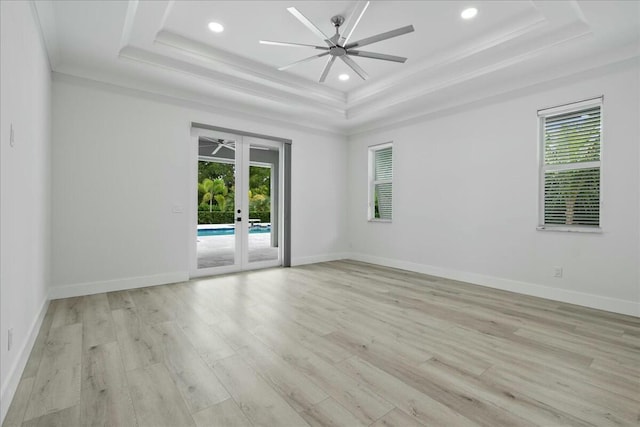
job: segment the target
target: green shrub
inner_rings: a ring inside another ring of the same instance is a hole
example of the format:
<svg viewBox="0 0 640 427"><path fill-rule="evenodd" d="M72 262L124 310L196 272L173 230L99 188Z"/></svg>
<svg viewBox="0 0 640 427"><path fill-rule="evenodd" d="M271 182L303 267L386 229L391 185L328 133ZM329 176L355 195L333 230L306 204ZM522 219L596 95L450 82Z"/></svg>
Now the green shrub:
<svg viewBox="0 0 640 427"><path fill-rule="evenodd" d="M264 212L250 211L249 215L249 219L260 219L260 222L271 222L271 216L270 212Z"/></svg>
<svg viewBox="0 0 640 427"><path fill-rule="evenodd" d="M230 224L234 223L235 217L233 212L224 212L214 211L210 212L206 211L198 211L198 224Z"/></svg>
<svg viewBox="0 0 640 427"><path fill-rule="evenodd" d="M198 224L233 224L235 221L234 212L223 212L215 211L211 212L205 211L198 211ZM270 222L270 212L256 212L254 211L249 213L249 219L260 219L260 222Z"/></svg>

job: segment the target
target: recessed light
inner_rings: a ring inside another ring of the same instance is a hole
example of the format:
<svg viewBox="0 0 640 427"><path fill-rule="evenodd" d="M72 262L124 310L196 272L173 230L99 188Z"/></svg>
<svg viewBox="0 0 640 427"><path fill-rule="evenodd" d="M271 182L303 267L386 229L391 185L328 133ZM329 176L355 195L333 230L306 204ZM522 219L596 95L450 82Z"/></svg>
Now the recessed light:
<svg viewBox="0 0 640 427"><path fill-rule="evenodd" d="M477 15L478 11L476 8L471 7L466 9L461 12L461 17L466 20L474 18Z"/></svg>
<svg viewBox="0 0 640 427"><path fill-rule="evenodd" d="M216 33L220 33L224 31L224 27L220 23L214 22L210 22L208 25L208 27L211 31Z"/></svg>
<svg viewBox="0 0 640 427"><path fill-rule="evenodd" d="M342 74L338 76L339 80L344 81L345 81L349 80L350 76L347 74Z"/></svg>

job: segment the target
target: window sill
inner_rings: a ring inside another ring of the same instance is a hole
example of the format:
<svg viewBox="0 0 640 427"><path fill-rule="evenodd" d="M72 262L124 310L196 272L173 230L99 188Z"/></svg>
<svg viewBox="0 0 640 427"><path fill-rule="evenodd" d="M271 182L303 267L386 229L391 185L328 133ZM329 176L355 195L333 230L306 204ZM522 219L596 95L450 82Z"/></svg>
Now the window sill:
<svg viewBox="0 0 640 427"><path fill-rule="evenodd" d="M535 230L542 231L549 231L566 232L589 233L594 233L599 234L603 233L602 227L595 227L573 226L539 226Z"/></svg>
<svg viewBox="0 0 640 427"><path fill-rule="evenodd" d="M367 222L372 222L387 223L391 223L392 221L393 220L383 219L372 218L367 220L369 221Z"/></svg>

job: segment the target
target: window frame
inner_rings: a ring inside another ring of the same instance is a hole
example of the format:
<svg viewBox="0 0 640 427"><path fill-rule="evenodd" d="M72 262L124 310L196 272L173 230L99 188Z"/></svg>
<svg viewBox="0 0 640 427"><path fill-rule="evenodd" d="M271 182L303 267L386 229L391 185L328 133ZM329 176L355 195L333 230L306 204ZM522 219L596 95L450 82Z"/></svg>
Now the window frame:
<svg viewBox="0 0 640 427"><path fill-rule="evenodd" d="M540 231L550 231L592 233L603 233L603 227L603 185L603 166L604 128L604 96L599 96L581 101L565 104L559 106L538 110L538 184L539 188L538 195L538 224L536 229ZM574 170L595 168L599 168L600 178L599 199L598 226L576 225L563 225L545 224L545 172L551 170ZM572 164L545 165L545 118L575 112L596 107L600 107L600 159L597 161L578 163L579 167L571 167Z"/></svg>
<svg viewBox="0 0 640 427"><path fill-rule="evenodd" d="M368 222L374 222L391 223L393 219L393 169L394 171L393 141L374 145L368 147ZM383 184L387 183L391 184L392 190L392 219L378 218L375 217L375 188L377 184ZM392 178L387 180L375 180L375 154L377 151L391 147L392 151Z"/></svg>

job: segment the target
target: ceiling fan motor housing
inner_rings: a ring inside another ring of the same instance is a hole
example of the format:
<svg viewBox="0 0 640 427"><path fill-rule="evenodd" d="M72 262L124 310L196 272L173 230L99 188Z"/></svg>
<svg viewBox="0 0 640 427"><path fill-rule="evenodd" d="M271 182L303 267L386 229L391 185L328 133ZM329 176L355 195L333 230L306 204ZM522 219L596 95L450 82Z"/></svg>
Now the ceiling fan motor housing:
<svg viewBox="0 0 640 427"><path fill-rule="evenodd" d="M332 56L338 57L346 55L347 52L345 48L341 47L336 45L336 46L331 47L329 50L329 54Z"/></svg>

